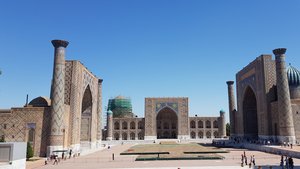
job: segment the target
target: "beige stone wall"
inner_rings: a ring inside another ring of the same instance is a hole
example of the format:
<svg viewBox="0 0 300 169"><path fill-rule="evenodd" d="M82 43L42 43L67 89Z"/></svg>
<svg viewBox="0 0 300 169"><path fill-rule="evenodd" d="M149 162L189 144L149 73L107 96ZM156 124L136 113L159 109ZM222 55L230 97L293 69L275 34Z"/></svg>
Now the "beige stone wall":
<svg viewBox="0 0 300 169"><path fill-rule="evenodd" d="M144 139L145 129L145 122L144 118L113 118L113 123L112 136L113 140L142 140ZM126 137L123 136L127 135L126 136Z"/></svg>
<svg viewBox="0 0 300 169"><path fill-rule="evenodd" d="M44 156L47 150L48 138L50 123L49 119L50 115L50 107L26 107L22 108L13 108L10 110L5 111L7 112L0 111L0 133L4 135L5 141L10 142L27 142L28 140L29 129L30 127L34 128L34 143L33 141L34 155L37 156Z"/></svg>
<svg viewBox="0 0 300 169"><path fill-rule="evenodd" d="M219 126L218 125L218 117L189 117L189 118L190 138L192 139L211 138L217 138L221 137L219 136L220 134L218 130Z"/></svg>

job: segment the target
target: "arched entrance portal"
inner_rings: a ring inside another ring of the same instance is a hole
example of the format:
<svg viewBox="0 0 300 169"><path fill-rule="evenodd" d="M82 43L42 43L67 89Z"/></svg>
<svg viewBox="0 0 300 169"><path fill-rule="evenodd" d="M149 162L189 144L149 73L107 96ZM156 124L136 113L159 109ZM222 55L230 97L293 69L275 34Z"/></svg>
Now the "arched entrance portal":
<svg viewBox="0 0 300 169"><path fill-rule="evenodd" d="M178 134L178 119L176 114L171 108L167 107L164 108L158 112L156 119L157 129L157 138L160 139L176 139Z"/></svg>
<svg viewBox="0 0 300 169"><path fill-rule="evenodd" d="M247 88L244 95L243 104L243 112L244 130L244 134L246 138L253 139L257 139L258 137L258 132L257 113L257 102L256 97L253 91L250 87L247 87Z"/></svg>
<svg viewBox="0 0 300 169"><path fill-rule="evenodd" d="M91 141L91 127L92 109L92 96L91 91L89 86L88 85L84 93L82 101L81 121L81 126L80 141L83 142Z"/></svg>

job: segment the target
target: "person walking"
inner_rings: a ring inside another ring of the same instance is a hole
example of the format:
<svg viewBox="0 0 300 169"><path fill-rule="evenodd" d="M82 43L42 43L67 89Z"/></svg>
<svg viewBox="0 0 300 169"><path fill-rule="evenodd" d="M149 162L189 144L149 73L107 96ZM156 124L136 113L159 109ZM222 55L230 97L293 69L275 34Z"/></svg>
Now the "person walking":
<svg viewBox="0 0 300 169"><path fill-rule="evenodd" d="M292 157L289 157L288 160L288 164L290 168L291 169L295 168L294 167L294 165Z"/></svg>
<svg viewBox="0 0 300 169"><path fill-rule="evenodd" d="M242 153L241 155L241 166L245 165L244 164L244 157Z"/></svg>
<svg viewBox="0 0 300 169"><path fill-rule="evenodd" d="M56 165L54 164L58 165L58 155L54 155L54 161L53 165Z"/></svg>
<svg viewBox="0 0 300 169"><path fill-rule="evenodd" d="M284 169L284 159L283 155L281 155L280 166L282 169Z"/></svg>
<svg viewBox="0 0 300 169"><path fill-rule="evenodd" d="M288 157L286 155L285 162L285 167L288 169L289 169L289 164Z"/></svg>

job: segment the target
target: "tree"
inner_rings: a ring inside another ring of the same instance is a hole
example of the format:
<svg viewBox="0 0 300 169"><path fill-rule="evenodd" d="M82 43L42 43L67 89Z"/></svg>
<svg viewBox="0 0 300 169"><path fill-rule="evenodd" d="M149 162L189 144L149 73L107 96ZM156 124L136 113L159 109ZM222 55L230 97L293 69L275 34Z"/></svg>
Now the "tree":
<svg viewBox="0 0 300 169"><path fill-rule="evenodd" d="M226 123L226 136L230 136L230 123Z"/></svg>
<svg viewBox="0 0 300 169"><path fill-rule="evenodd" d="M26 157L28 161L31 157L33 157L33 149L31 145L31 143L27 142L27 150Z"/></svg>

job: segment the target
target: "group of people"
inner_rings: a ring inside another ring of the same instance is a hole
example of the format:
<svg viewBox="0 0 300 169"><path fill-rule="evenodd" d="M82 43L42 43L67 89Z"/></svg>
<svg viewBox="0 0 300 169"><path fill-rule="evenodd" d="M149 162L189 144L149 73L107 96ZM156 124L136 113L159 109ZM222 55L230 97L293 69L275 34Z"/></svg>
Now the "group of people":
<svg viewBox="0 0 300 169"><path fill-rule="evenodd" d="M281 158L280 165L282 169L286 168L287 169L293 169L294 168L294 164L293 159L294 158L286 156L285 159L283 155L282 154Z"/></svg>
<svg viewBox="0 0 300 169"><path fill-rule="evenodd" d="M243 154L241 154L241 166L248 165L249 165L249 167L250 169L253 164L255 166L256 165L255 163L255 159L254 155L251 155L250 158L249 162L248 159L246 155L246 154L245 150Z"/></svg>
<svg viewBox="0 0 300 169"><path fill-rule="evenodd" d="M286 146L291 148L292 149L293 148L293 144L288 142L282 142L284 143L280 146L282 147L286 147Z"/></svg>
<svg viewBox="0 0 300 169"><path fill-rule="evenodd" d="M53 164L54 165L58 165L58 164L60 161L60 159L57 154L53 154L50 156L50 160L48 156L48 158L45 158L45 165L49 164L48 163L48 161L52 161L50 162L54 161ZM62 160L66 160L67 159L67 155L65 155L65 152L62 152L61 158ZM69 160L72 156L72 149L70 149L68 153L69 155Z"/></svg>

